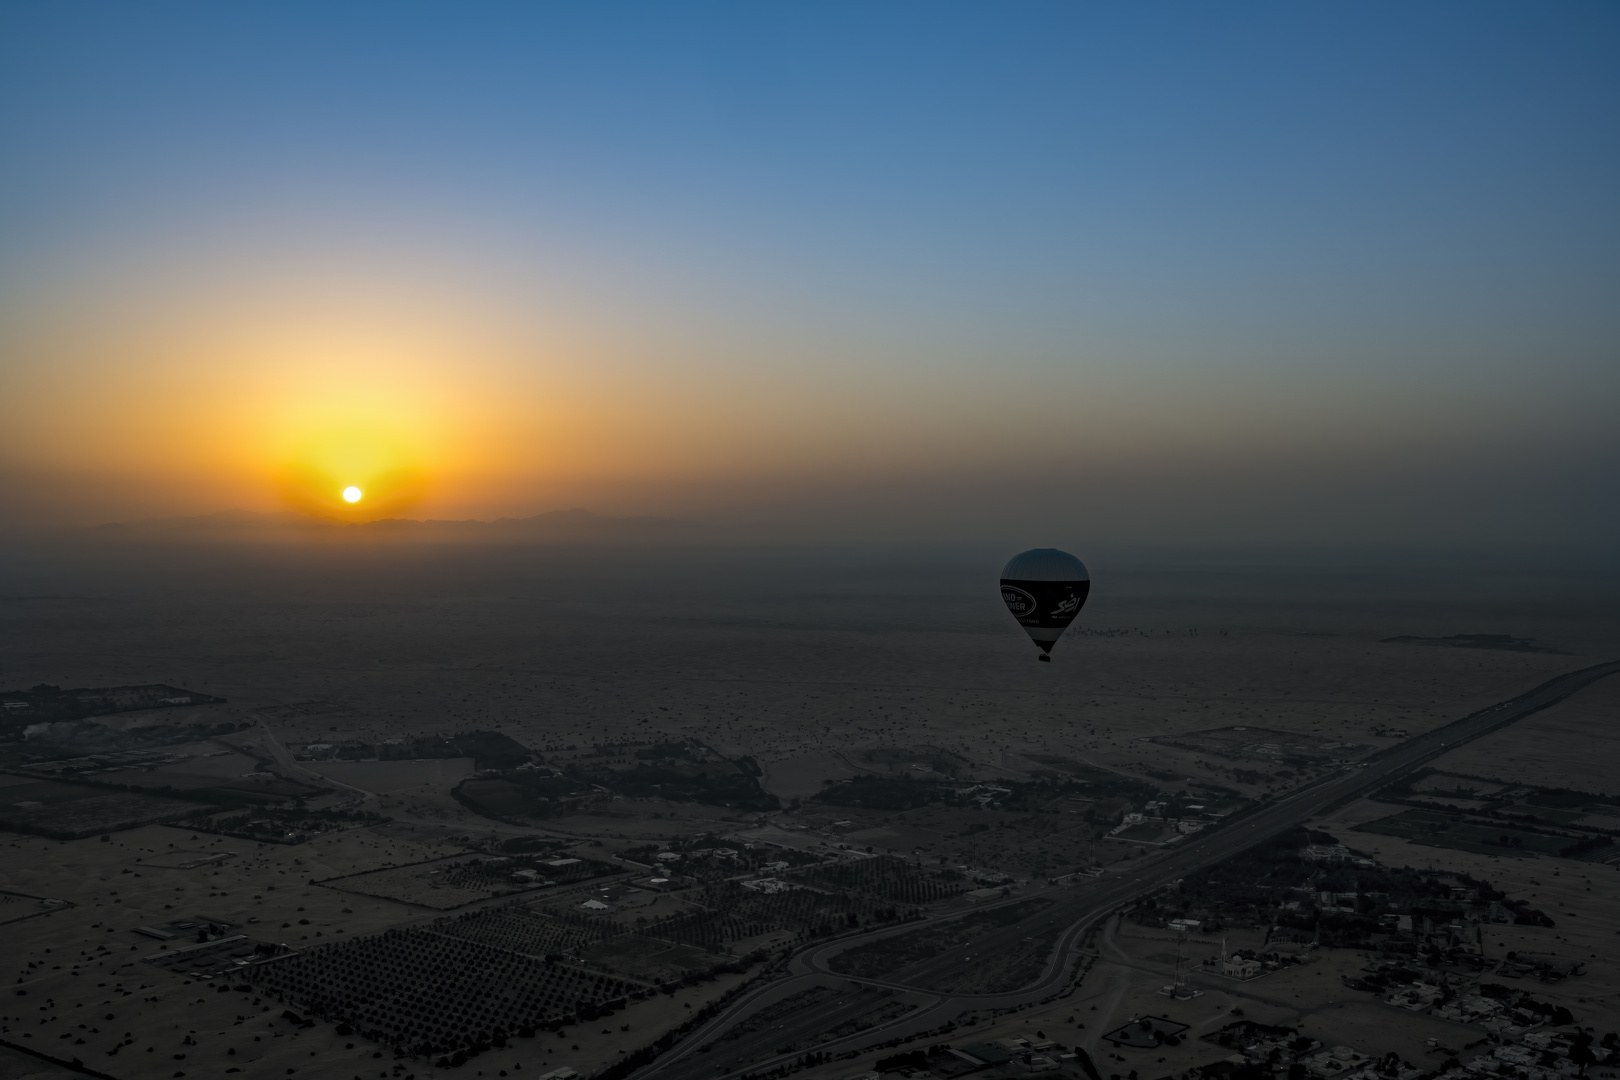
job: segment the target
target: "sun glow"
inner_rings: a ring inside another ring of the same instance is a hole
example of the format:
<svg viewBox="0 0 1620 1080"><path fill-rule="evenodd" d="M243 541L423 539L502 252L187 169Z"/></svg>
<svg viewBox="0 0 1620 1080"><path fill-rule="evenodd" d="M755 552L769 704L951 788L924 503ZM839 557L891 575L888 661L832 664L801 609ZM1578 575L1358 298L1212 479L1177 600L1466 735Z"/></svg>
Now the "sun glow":
<svg viewBox="0 0 1620 1080"><path fill-rule="evenodd" d="M32 399L51 405L16 414L13 395L0 395L0 452L20 443L50 448L58 467L86 473L115 468L152 478L149 491L121 482L137 509L99 512L187 514L232 504L349 522L422 517L479 517L536 512L559 500L602 500L602 485L647 471L680 471L716 448L687 368L676 381L644 376L636 346L579 331L560 314L537 326L534 308L508 309L496 288L469 295L465 282L336 256L281 263L270 257L238 271L232 257L200 257L150 281L144 291L105 297L106 320L90 326L48 310L39 315ZM185 424L170 423L144 402L181 389L193 405ZM92 435L66 440L43 419L68 412L93 418Z"/></svg>
<svg viewBox="0 0 1620 1080"><path fill-rule="evenodd" d="M486 412L458 369L445 358L477 351L475 332L455 333L456 327L437 327L424 315L403 332L404 317L388 320L381 313L358 310L281 326L277 335L262 334L254 342L256 415L244 427L283 504L297 511L351 520L413 515L445 470L464 466L468 453L468 418Z"/></svg>

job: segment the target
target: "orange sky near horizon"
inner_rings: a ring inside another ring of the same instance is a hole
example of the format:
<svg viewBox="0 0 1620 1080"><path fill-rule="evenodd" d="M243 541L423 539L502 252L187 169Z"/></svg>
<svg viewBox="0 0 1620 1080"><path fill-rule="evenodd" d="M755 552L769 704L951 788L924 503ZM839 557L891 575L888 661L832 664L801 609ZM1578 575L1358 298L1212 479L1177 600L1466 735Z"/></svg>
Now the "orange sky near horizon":
<svg viewBox="0 0 1620 1080"><path fill-rule="evenodd" d="M1416 376L1397 397L1336 367L1310 375L1187 360L1207 346L1120 344L1103 334L1070 347L1080 360L1053 366L1038 343L959 341L917 326L777 326L749 311L730 323L667 299L634 309L592 304L491 253L483 270L427 252L386 264L308 249L298 258L247 260L198 251L156 273L152 265L64 284L6 331L11 393L0 401L0 441L9 465L11 524L56 525L209 513L224 509L290 510L346 520L522 516L565 507L729 520L887 519L890 532L1083 522L1089 528L1156 530L1192 524L1217 537L1236 514L1265 515L1379 479L1379 469L1405 474L1412 459L1443 467L1501 404L1483 393L1436 425L1437 399L1455 406L1467 391ZM1348 504L1307 523L1320 534L1359 512ZM352 505L341 494L352 484L366 494ZM1535 407L1520 395L1511 404L1523 417Z"/></svg>
<svg viewBox="0 0 1620 1080"><path fill-rule="evenodd" d="M429 270L432 254L390 265L305 251L303 260L267 260L247 271L242 260L203 251L159 274L149 265L69 285L12 326L5 348L16 359L0 432L11 465L44 479L32 492L45 518L82 521L204 512L223 508L286 509L347 519L520 515L581 503L612 511L669 511L716 487L792 488L845 481L994 473L1022 457L1129 452L1148 433L1177 442L1209 426L1210 417L1149 425L1148 391L1173 408L1173 397L1106 371L1030 373L962 362L962 347L921 334L784 334L788 345L746 318L726 327L668 306L647 305L633 319L545 298L547 284L488 259L509 277L462 278ZM1135 434L1106 417L1135 395ZM341 498L349 484L366 492L355 505ZM1083 380L1091 407L1071 397Z"/></svg>
<svg viewBox="0 0 1620 1080"><path fill-rule="evenodd" d="M662 7L519 5L482 10L287 1L265 6L10 5L1 12L0 146L0 533L243 510L486 519L573 508L775 528L780 536L996 537L1036 546L1098 538L1201 543L1608 543L1620 535L1612 478L1620 463L1616 305L1619 143L1604 140L1620 97L1614 5L1372 7L995 5Z"/></svg>

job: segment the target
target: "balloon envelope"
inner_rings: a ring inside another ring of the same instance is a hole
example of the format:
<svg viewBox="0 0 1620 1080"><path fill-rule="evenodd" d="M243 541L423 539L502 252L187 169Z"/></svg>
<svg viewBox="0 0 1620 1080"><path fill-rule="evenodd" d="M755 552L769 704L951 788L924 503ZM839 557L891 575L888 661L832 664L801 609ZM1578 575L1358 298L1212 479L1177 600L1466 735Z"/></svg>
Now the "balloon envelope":
<svg viewBox="0 0 1620 1080"><path fill-rule="evenodd" d="M1045 656L1065 630L1076 618L1089 593L1089 572L1079 558L1057 549L1033 549L1014 556L1002 571L1001 590L1004 602Z"/></svg>

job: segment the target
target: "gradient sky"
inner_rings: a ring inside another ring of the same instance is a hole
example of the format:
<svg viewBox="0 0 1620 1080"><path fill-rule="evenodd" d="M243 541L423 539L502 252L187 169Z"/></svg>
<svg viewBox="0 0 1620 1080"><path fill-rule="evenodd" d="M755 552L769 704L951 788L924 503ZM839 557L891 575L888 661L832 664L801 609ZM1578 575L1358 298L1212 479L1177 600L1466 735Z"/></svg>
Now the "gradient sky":
<svg viewBox="0 0 1620 1080"><path fill-rule="evenodd" d="M724 521L771 521L815 535L1028 536L1032 541L1609 543L1620 538L1615 479L1620 457L1620 10L1611 3L574 3L49 3L0 4L0 436L9 527L243 509L490 518L573 506ZM359 510L345 511L336 492L352 481L368 487Z"/></svg>

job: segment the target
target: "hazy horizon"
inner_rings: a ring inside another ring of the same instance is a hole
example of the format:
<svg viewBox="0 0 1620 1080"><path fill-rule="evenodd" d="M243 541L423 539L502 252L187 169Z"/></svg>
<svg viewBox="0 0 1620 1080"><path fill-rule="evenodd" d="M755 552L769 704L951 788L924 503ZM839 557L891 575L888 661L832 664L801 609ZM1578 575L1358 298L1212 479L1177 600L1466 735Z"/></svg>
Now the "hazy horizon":
<svg viewBox="0 0 1620 1080"><path fill-rule="evenodd" d="M736 519L599 513L587 507L573 506L524 516L437 518L404 515L363 520L285 509L257 511L243 509L93 522L40 522L0 531L0 549L22 559L42 551L112 552L118 549L315 548L334 545L358 552L402 547L471 548L680 551L698 549L801 553L812 560L841 553L897 551L979 551L995 562L1032 546L1054 546L1079 554L1090 564L1120 563L1131 566L1272 568L1284 573L1378 566L1406 573L1482 573L1584 579L1597 589L1619 579L1610 544L1601 536L1532 541L1491 535L1462 544L1444 537L1408 537L1400 541L1338 536L1200 537L1143 534L1108 537L1086 529L967 521L923 535L892 523L854 518L811 521L763 515Z"/></svg>
<svg viewBox="0 0 1620 1080"><path fill-rule="evenodd" d="M0 10L0 930L26 1017L1 1017L0 1077L108 1070L120 1077L535 1077L539 1080L1100 1080L1539 1080L1616 1074L1620 967L1620 499L1620 5L1600 0L1239 1L687 0L665 3L20 0Z"/></svg>
<svg viewBox="0 0 1620 1080"><path fill-rule="evenodd" d="M1091 542L1529 545L1615 542L1618 259L1615 8L1578 3L1324 7L871 6L485 9L477 18L432 10L285 4L212 10L8 8L1 124L10 152L0 177L1 525L6 531L241 510L441 519L519 517L572 506L868 539L997 536L1007 524Z"/></svg>

